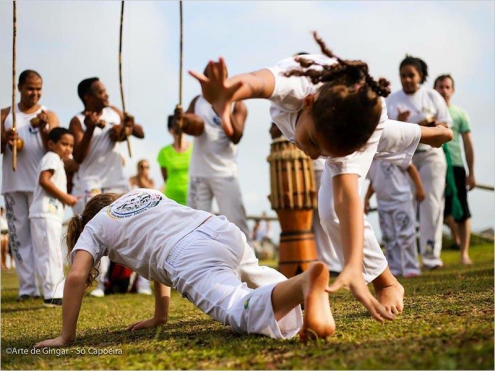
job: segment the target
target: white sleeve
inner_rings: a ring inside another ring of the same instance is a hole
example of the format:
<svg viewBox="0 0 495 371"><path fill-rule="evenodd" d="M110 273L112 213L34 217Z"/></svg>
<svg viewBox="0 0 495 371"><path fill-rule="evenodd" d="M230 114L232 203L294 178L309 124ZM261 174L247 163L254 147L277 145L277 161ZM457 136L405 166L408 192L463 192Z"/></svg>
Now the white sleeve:
<svg viewBox="0 0 495 371"><path fill-rule="evenodd" d="M42 159L39 166L40 172L48 170L55 170L58 168L59 162L59 156L52 152L48 152Z"/></svg>
<svg viewBox="0 0 495 371"><path fill-rule="evenodd" d="M437 109L436 115L436 119L441 122L446 122L451 129L453 122L449 112L448 107L444 99L436 90L432 90L431 92L432 94L432 98Z"/></svg>
<svg viewBox="0 0 495 371"><path fill-rule="evenodd" d="M387 161L399 166L404 169L408 167L421 138L421 129L419 125L390 120L388 120L385 124L383 132L378 145L377 153L375 154L375 158Z"/></svg>
<svg viewBox="0 0 495 371"><path fill-rule="evenodd" d="M287 70L281 69L278 65L268 69L274 76L275 81L274 91L269 99L273 105L288 112L294 112L299 111L302 107L304 98L309 94L314 93L316 89L308 79L304 77L285 77L284 74Z"/></svg>
<svg viewBox="0 0 495 371"><path fill-rule="evenodd" d="M72 264L77 250L82 250L86 251L92 255L93 259L93 266L96 266L102 256L106 255L105 250L97 238L97 232L93 230L93 226L89 223L88 223L79 237L77 242L72 251L70 257L71 262Z"/></svg>

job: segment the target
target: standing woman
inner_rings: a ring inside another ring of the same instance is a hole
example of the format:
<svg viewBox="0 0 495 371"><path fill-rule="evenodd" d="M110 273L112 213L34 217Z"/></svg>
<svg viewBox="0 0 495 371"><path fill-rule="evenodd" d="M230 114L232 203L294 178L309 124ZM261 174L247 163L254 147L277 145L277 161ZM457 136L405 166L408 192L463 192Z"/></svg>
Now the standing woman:
<svg viewBox="0 0 495 371"><path fill-rule="evenodd" d="M189 179L188 171L193 147L192 144L182 137L182 143L179 143L179 136L173 126L174 116L168 116L168 129L174 140L173 144L163 147L159 152L157 160L161 168L163 178L165 183L164 188L164 194L169 198L183 205L187 205L187 194Z"/></svg>
<svg viewBox="0 0 495 371"><path fill-rule="evenodd" d="M420 250L424 267L430 269L442 267L443 263L440 257L442 246L443 217L446 164L445 156L441 148L434 148L425 144L419 144L412 161L419 171L426 195L425 200L419 204L420 234ZM422 86L428 76L427 64L422 60L411 56L407 56L400 64L400 76L402 89L390 95L386 101L389 118L405 122L413 123L423 126L451 126L451 120L446 103L438 92L433 89Z"/></svg>
<svg viewBox="0 0 495 371"><path fill-rule="evenodd" d="M144 188L155 189L155 185L153 179L149 177L149 171L150 167L149 162L145 159L143 159L138 162L137 167L138 174L134 176L129 179L131 189L140 188Z"/></svg>

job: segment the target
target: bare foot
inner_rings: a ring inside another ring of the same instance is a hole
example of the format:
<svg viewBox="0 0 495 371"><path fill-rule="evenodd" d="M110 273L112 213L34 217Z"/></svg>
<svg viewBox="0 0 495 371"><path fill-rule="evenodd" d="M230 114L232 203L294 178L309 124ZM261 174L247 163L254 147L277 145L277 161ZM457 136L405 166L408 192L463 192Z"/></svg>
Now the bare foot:
<svg viewBox="0 0 495 371"><path fill-rule="evenodd" d="M310 339L323 338L333 335L335 328L335 322L331 312L328 293L325 290L328 284L329 278L329 274L327 268L323 263L318 262L312 264L304 274L306 275L305 282L303 286L305 311L303 325L299 333L301 341L306 341Z"/></svg>
<svg viewBox="0 0 495 371"><path fill-rule="evenodd" d="M471 265L473 264L472 260L468 257L461 257L461 264L464 265Z"/></svg>
<svg viewBox="0 0 495 371"><path fill-rule="evenodd" d="M405 291L402 285L396 280L396 283L386 286L379 288L375 287L375 291L378 301L385 307L388 312L395 314L399 314L403 312L404 305L403 304L404 293Z"/></svg>

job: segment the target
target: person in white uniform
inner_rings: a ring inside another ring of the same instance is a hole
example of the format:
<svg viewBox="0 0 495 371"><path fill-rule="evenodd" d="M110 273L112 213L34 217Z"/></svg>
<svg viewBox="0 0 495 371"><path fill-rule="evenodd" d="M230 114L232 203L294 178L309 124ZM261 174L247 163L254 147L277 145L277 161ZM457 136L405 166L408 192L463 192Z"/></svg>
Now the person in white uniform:
<svg viewBox="0 0 495 371"><path fill-rule="evenodd" d="M1 110L1 147L3 155L2 164L2 194L5 199L6 213L10 235L10 242L11 252L14 257L19 284L19 301L39 296L39 290L36 280L34 253L30 226L28 220L30 206L32 202L34 189L37 182L37 168L47 149L47 134L50 129L59 125L59 121L55 113L39 103L42 93L43 81L39 73L32 70L25 70L19 75L18 89L20 93L20 101L16 106L16 131L13 130L12 106ZM24 144L17 154L17 170L13 172L12 161L12 147L20 138Z"/></svg>
<svg viewBox="0 0 495 371"><path fill-rule="evenodd" d="M270 111L272 118L284 135L313 159L323 156L328 157L322 177L318 203L321 221L344 267L340 275L328 289L332 293L346 286L370 312L376 320L391 319L403 310L403 288L389 270L386 260L370 225L364 222L364 214L359 192L374 155L399 163L409 163L413 153L419 141L439 146L452 138L452 131L444 127L426 128L387 121L385 102L380 97L389 94L389 83L383 79L376 81L369 75L367 65L360 61L346 61L336 57L315 34L316 38L326 56L311 55L283 60L274 67L232 77L227 79L224 59L208 64L210 78L198 72L190 71L191 75L200 82L203 94L220 116L226 132L232 132L230 125L231 102L253 98L271 99ZM366 282L373 282L377 298L373 297L367 286Z"/></svg>
<svg viewBox="0 0 495 371"><path fill-rule="evenodd" d="M102 256L108 255L114 261L130 268L142 275L155 281L155 313L153 318L130 325L129 330L159 326L167 322L171 286L213 319L231 327L235 333L260 334L274 338L291 338L300 331L301 339L316 337L325 338L333 334L335 325L331 312L326 288L329 277L328 272L322 263L316 262L302 275L288 279L272 268L258 266L258 262L243 233L223 216L219 217L181 205L167 198L159 191L139 188L124 195L108 194L97 195L88 202L82 215L74 216L68 226L67 242L72 262L72 266L66 280L63 305L63 323L60 337L36 344L37 347L68 346L75 340L77 320L86 284L90 283L96 273L92 272ZM300 303L305 303L305 315L303 321Z"/></svg>
<svg viewBox="0 0 495 371"><path fill-rule="evenodd" d="M416 217L413 202L413 190L411 186L410 178L415 186L416 200L422 202L425 196L419 173L416 167L412 164L404 168L384 160L374 160L367 175L370 182L365 198L364 206L366 215L370 207L370 198L375 192L377 201L380 226L382 233L382 238L386 246L386 256L391 271L394 276L413 277L419 276L421 272L418 259L418 253L416 239Z"/></svg>
<svg viewBox="0 0 495 371"><path fill-rule="evenodd" d="M211 212L213 197L217 202L220 214L224 215L237 226L249 237L250 235L238 177L237 154L237 146L243 135L244 127L247 116L247 110L244 102L235 102L231 115L233 131L229 136L222 127L220 118L203 96L197 96L192 101L184 117L183 132L195 137L189 169L189 183L187 201L188 206L200 210Z"/></svg>
<svg viewBox="0 0 495 371"><path fill-rule="evenodd" d="M53 307L61 307L64 284L64 270L61 243L64 212L64 205L72 206L78 201L75 197L67 193L67 179L63 159L69 159L72 153L74 140L73 136L66 128L57 127L48 132L48 151L43 157L40 162L37 173L38 182L34 190L33 201L29 210L29 214L35 257L35 264L43 293L44 301L44 306Z"/></svg>
<svg viewBox="0 0 495 371"><path fill-rule="evenodd" d="M69 129L73 134L75 139L74 148L74 160L81 165L73 178L74 185L72 194L80 198L79 202L73 207L74 213L81 213L87 201L96 194L103 192L126 192L129 188L128 180L124 173L124 166L120 150L120 142L125 141L127 136L131 135L138 138L144 138L144 133L142 127L134 122L134 118L109 104L109 96L104 85L98 78L94 77L81 81L78 86L78 95L84 105L84 110L72 118ZM93 291L91 295L100 297L104 295L104 280L110 261L104 258L101 265L99 283L99 287Z"/></svg>
<svg viewBox="0 0 495 371"><path fill-rule="evenodd" d="M414 154L413 161L420 173L427 198L422 203L415 205L419 210L420 236L419 241L423 266L428 269L433 269L444 266L441 259L443 224L444 196L446 173L446 161L444 153L441 148L434 148L425 144L420 144ZM402 89L390 95L387 99L388 114L390 118L423 126L443 125L451 128L452 122L446 103L440 94L435 90L422 86L428 76L427 64L419 58L408 56L400 63L400 74Z"/></svg>

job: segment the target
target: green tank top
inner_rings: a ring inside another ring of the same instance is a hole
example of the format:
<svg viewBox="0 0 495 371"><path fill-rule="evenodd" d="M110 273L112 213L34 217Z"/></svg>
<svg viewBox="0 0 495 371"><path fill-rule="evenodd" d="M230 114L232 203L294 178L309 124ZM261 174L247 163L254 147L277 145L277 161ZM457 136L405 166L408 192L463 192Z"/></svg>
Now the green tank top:
<svg viewBox="0 0 495 371"><path fill-rule="evenodd" d="M178 203L183 205L187 205L187 193L189 176L188 175L188 171L193 147L191 143L187 151L179 153L173 147L173 145L166 146L160 150L157 158L160 167L167 169L167 180L165 184L165 195Z"/></svg>

